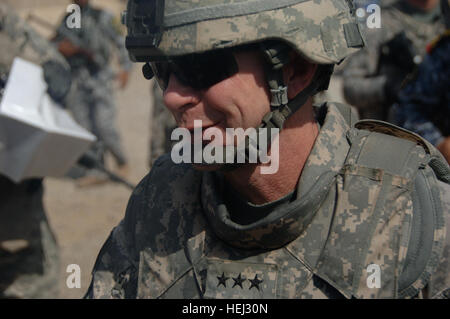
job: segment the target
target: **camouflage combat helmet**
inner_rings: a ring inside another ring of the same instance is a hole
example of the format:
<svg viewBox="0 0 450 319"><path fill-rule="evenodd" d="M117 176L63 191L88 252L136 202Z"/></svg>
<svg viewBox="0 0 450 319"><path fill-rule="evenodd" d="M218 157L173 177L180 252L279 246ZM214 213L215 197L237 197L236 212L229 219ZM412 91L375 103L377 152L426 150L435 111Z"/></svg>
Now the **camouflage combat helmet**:
<svg viewBox="0 0 450 319"><path fill-rule="evenodd" d="M284 122L305 103L308 97L328 87L334 64L340 63L343 59L356 51L364 45L362 37L354 15L354 8L352 0L191 0L129 0L127 10L123 17L123 22L127 25L128 31L126 46L133 61L150 62L216 50L234 48L249 45L257 45L264 54L268 63L265 72L272 97L271 104L272 110L264 118L260 127L283 129ZM293 49L308 61L319 65L311 84L289 102L287 95L287 88L283 80L282 67L289 62L289 52ZM153 76L150 65L146 64L143 71L147 79Z"/></svg>
<svg viewBox="0 0 450 319"><path fill-rule="evenodd" d="M130 0L125 18L128 29L127 46L134 60L142 62L153 60L159 56L175 56L235 46L272 39L280 40L288 44L311 62L321 64L336 64L363 45L354 16L354 8L351 0L206 0L199 1L161 0Z"/></svg>

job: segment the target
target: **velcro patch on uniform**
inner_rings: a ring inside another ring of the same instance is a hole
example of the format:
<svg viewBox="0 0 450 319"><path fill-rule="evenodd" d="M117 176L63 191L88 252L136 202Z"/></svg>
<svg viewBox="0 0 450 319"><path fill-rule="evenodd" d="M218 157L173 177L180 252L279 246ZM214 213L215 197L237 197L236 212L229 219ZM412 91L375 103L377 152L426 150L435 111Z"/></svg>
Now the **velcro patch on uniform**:
<svg viewBox="0 0 450 319"><path fill-rule="evenodd" d="M254 263L250 263L209 259L206 262L206 282L204 298L225 298L232 299L236 298L257 299L272 299L276 298L276 291L278 275L278 268L276 264Z"/></svg>

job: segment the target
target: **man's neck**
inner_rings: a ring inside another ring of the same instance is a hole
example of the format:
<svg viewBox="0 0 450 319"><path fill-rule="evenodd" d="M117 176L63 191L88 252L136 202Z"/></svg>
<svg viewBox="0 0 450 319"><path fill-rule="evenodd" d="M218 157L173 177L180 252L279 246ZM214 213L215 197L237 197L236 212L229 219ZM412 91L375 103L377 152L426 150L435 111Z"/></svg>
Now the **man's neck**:
<svg viewBox="0 0 450 319"><path fill-rule="evenodd" d="M261 174L260 168L263 164L253 165L246 165L232 171L224 173L226 180L241 194L250 202L254 204L264 204L279 199L293 191L297 184L304 166L313 146L319 131L312 106L312 102L310 100L285 122L284 129L280 131L279 142L279 164L278 171L273 174Z"/></svg>

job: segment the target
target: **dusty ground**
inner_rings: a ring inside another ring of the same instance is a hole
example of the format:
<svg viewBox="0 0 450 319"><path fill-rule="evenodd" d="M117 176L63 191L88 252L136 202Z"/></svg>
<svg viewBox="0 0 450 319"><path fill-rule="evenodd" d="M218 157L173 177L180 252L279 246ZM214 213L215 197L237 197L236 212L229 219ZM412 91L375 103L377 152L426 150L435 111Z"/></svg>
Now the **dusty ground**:
<svg viewBox="0 0 450 319"><path fill-rule="evenodd" d="M90 282L90 274L97 255L112 228L122 219L131 191L125 187L117 184L109 184L81 189L76 187L72 181L47 178L45 184L46 189L45 204L49 220L60 247L61 262L60 277L60 298L79 298L83 296ZM130 164L131 170L129 180L136 184L148 171L147 167L150 109L150 83L143 79L139 66L135 66L128 87L123 91L117 91L118 114L117 123ZM32 13L55 25L64 13L70 1L58 0L6 0L18 9L21 16L25 17ZM78 264L81 269L81 289L69 289L66 285L67 274L66 269L68 264ZM94 4L107 8L118 16L125 6L124 2L117 0L93 0ZM33 24L39 32L48 37L52 35L50 31L37 25Z"/></svg>

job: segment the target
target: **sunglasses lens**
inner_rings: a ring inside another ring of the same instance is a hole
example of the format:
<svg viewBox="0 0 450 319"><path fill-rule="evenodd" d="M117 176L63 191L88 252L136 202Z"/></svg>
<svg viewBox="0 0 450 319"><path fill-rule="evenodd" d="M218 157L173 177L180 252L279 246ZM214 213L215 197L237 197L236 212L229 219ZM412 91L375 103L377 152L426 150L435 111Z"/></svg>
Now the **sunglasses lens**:
<svg viewBox="0 0 450 319"><path fill-rule="evenodd" d="M164 91L167 87L172 72L182 84L197 89L206 89L228 78L238 72L238 66L232 52L228 51L218 51L216 52L210 52L202 54L194 54L175 58L169 61L159 62L152 62L151 65L155 74L159 84Z"/></svg>

